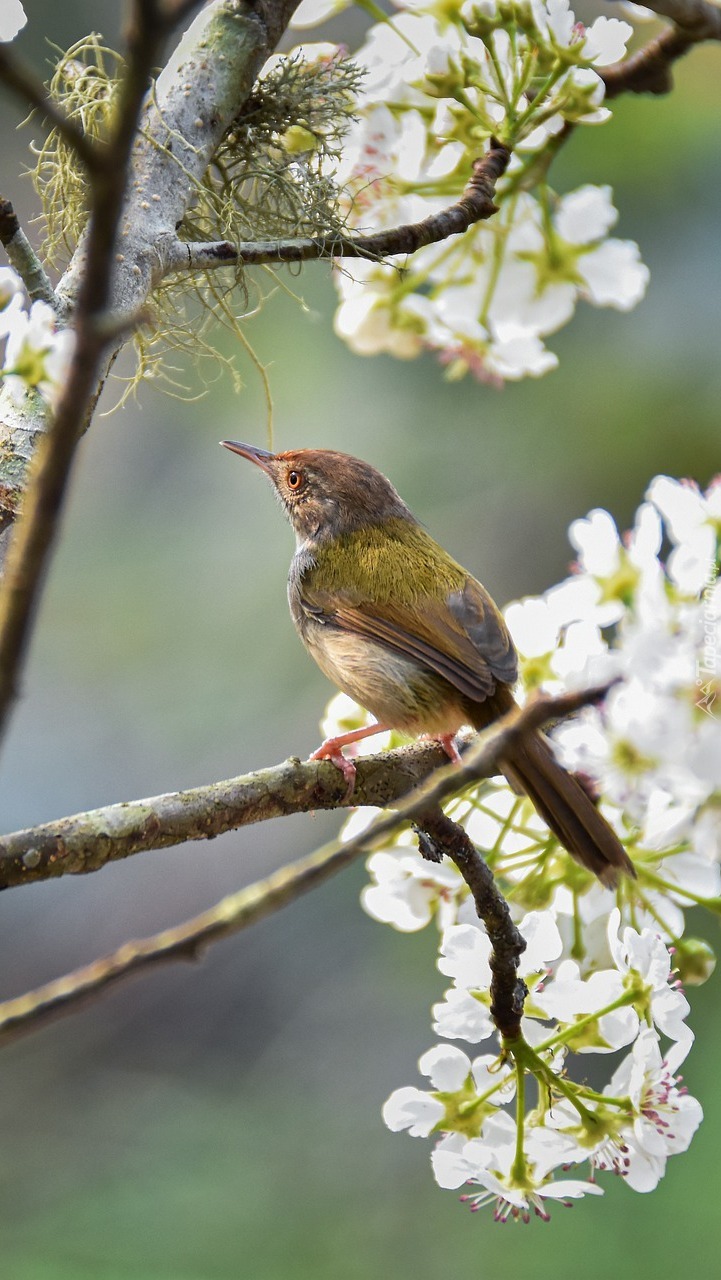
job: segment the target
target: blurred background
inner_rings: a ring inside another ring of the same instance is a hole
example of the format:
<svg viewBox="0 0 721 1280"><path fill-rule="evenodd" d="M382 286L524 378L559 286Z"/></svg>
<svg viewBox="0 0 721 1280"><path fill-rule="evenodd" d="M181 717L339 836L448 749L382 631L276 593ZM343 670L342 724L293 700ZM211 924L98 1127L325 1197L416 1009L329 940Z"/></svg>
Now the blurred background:
<svg viewBox="0 0 721 1280"><path fill-rule="evenodd" d="M392 1088L417 1083L415 1060L432 1042L428 1006L444 990L431 933L403 938L363 916L357 900L365 875L358 866L276 916L213 948L199 966L178 966L135 980L89 1008L2 1051L0 1098L0 1232L7 1280L217 1280L248 1274L255 1280L459 1276L648 1276L685 1269L699 1280L718 1274L718 1095L715 1090L721 1036L717 980L695 993L692 1020L700 1042L687 1064L687 1083L708 1115L688 1155L673 1160L657 1193L645 1198L606 1178L606 1199L555 1210L552 1225L504 1231L435 1188L428 1163L429 1144L386 1132L379 1109ZM432 358L411 363L353 357L331 333L334 292L326 266L311 266L292 284L309 305L307 315L280 291L246 331L272 381L277 447L326 446L359 453L389 474L427 527L503 601L559 581L571 560L566 525L595 505L605 506L625 528L654 473L709 479L718 468L721 122L718 95L721 49L697 49L679 65L672 97L619 100L610 125L579 130L553 169L559 191L589 181L612 184L621 214L618 234L638 240L653 276L646 301L629 316L580 306L575 321L548 343L560 355L560 371L498 392L470 381L448 385ZM80 451L70 498L0 776L1 827L10 830L103 804L225 778L313 749L329 688L294 637L284 595L292 537L260 475L217 447L222 437L267 443L260 378L237 351L247 389L239 396L223 377L195 404L168 398L146 385L122 411L96 419ZM94 875L16 890L1 899L2 996L14 995L123 943L183 919L331 837L340 823L330 814L253 827L211 843L143 855ZM92 29L117 42L120 6L113 0L27 0L29 23L17 46L37 67ZM2 98L2 186L27 226L38 205L22 170L37 123L14 134L23 112ZM355 42L364 22L352 15L329 24L320 34ZM122 388L114 384L101 407L110 408Z"/></svg>

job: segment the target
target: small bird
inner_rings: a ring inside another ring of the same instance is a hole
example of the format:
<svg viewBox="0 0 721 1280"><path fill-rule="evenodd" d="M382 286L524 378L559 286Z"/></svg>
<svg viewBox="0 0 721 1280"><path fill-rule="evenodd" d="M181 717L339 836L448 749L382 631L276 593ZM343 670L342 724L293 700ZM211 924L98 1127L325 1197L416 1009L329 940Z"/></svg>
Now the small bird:
<svg viewBox="0 0 721 1280"><path fill-rule="evenodd" d="M336 451L305 449L275 454L246 444L223 440L223 446L259 466L267 475L296 534L296 551L289 570L288 597L293 622L306 648L329 679L374 716L376 724L325 741L310 759L329 758L341 769L352 790L355 768L343 755L341 747L387 729L436 738L452 760L461 760L453 739L463 724L482 729L517 706L511 691L517 679L517 656L504 619L486 589L462 567L421 527L388 479L365 461ZM527 794L555 836L576 860L608 886L616 885L619 872L636 875L624 848L579 781L559 764L545 735L533 729L512 745L499 763L511 786Z"/></svg>

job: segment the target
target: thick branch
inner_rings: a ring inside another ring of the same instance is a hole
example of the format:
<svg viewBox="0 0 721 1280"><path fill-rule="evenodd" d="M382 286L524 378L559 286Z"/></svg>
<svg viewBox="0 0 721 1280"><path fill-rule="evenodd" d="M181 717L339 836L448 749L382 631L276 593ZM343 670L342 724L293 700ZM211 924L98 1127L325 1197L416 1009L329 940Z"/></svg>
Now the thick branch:
<svg viewBox="0 0 721 1280"><path fill-rule="evenodd" d="M42 300L57 309L58 303L54 290L41 262L20 225L11 202L0 196L0 241L5 249L9 262L23 281L31 301Z"/></svg>
<svg viewBox="0 0 721 1280"><path fill-rule="evenodd" d="M201 915L142 941L129 942L114 953L23 996L0 1004L0 1038L40 1024L135 972L173 959L195 959L201 948L282 907L366 852L378 847L404 823L415 818L435 847L453 858L470 887L498 955L494 978L494 1002L501 1026L514 1027L514 1004L523 997L515 977L515 965L525 946L506 917L507 910L488 869L460 828L449 822L438 807L440 800L497 770L497 762L520 734L593 701L606 692L606 687L555 699L541 698L515 710L477 736L460 767L454 764L439 769L397 804L397 809L347 841L335 840L313 854L228 897ZM236 797L234 814L227 805L213 805L221 793L212 787L146 801L145 848L193 838L206 838L241 824L307 807L312 790L316 807L335 807L347 802L345 781L330 763L289 761L281 767L216 787L249 787L251 798ZM438 761L438 750L418 746L357 761L356 799L391 804L411 776ZM122 805L67 821L85 825L88 843L114 841L108 830L97 832L98 814L105 828L123 827ZM39 878L45 838L56 824L7 838L17 844L11 859L30 835L36 837L25 878ZM178 828L172 831L158 831L159 812L170 802ZM63 857L44 874L96 869L89 865L63 866ZM199 819L198 800L205 801L206 821ZM189 824L182 815L185 804L193 816ZM6 870L13 872L5 851L2 856ZM18 883L10 876L5 883Z"/></svg>
<svg viewBox="0 0 721 1280"><path fill-rule="evenodd" d="M295 262L334 257L362 258L376 260L399 254L412 254L421 248L464 232L472 225L493 215L497 210L494 200L496 184L507 168L511 153L504 145L492 138L488 154L474 162L473 175L458 202L420 222L366 235L305 238L247 242L234 245L229 242L192 243L175 240L161 248L166 272L206 270L241 262L247 264Z"/></svg>
<svg viewBox="0 0 721 1280"><path fill-rule="evenodd" d="M292 760L233 779L175 793L104 807L0 838L0 889L68 874L84 874L140 852L173 846L191 840L206 840L246 825L294 813L337 808L349 803L345 796L348 786L337 768L329 762ZM351 805L391 805L436 770L445 759L441 750L429 744L420 745L358 759L356 784Z"/></svg>
<svg viewBox="0 0 721 1280"><path fill-rule="evenodd" d="M552 699L540 697L481 732L467 752L460 768L455 763L438 770L397 803L396 811L376 821L371 827L346 841L336 840L307 857L226 898L211 909L177 926L140 941L130 941L113 953L29 993L0 1004L0 1040L39 1026L59 1013L66 1012L133 973L175 959L196 959L204 946L237 931L284 906L360 856L386 842L405 822L415 819L423 834L422 852L434 859L444 852L453 859L470 888L480 917L485 923L493 948L492 1013L503 1036L512 1040L518 1033L526 987L517 977L518 960L525 947L488 868L461 827L446 818L439 806L444 798L497 771L498 762L519 735L603 697L609 685ZM254 807L242 807L231 825L260 820L275 805L275 813L288 813L307 803L306 784L315 787L320 806L332 782L336 797L333 807L347 802L345 783L329 763L288 761L286 765L242 780L254 787ZM410 777L434 764L440 754L433 748L417 746L358 761L357 799L384 805L402 792ZM187 800L191 812L201 791L147 801L146 839L164 840L155 823L159 803ZM217 819L224 830L228 815L211 809L204 824L195 813L193 833L179 837L177 830L166 843L219 834L210 828ZM301 780L295 800L289 795L287 782ZM119 819L124 805L103 812ZM96 831L94 839L113 839L106 831L99 837ZM34 833L19 833L12 841ZM39 861L27 870L38 871Z"/></svg>
<svg viewBox="0 0 721 1280"><path fill-rule="evenodd" d="M340 807L350 802L344 796L345 782L331 763L295 760L236 779L139 801L117 804L0 837L0 889L68 874L83 874L137 853L172 846L191 840L208 839L241 826L291 813ZM405 818L418 811L418 803L432 806L481 777L493 775L498 760L518 733L571 713L605 695L607 686L554 698L540 698L515 711L474 739L461 767L436 768L444 756L435 748L424 744L357 760L357 782L350 803L390 806L433 773L433 777L402 807Z"/></svg>

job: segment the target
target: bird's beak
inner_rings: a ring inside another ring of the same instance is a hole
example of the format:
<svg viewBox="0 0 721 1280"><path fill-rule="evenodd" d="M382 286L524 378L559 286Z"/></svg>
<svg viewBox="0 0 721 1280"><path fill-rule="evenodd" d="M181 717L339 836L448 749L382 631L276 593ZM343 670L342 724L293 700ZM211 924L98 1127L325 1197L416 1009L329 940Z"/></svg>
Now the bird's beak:
<svg viewBox="0 0 721 1280"><path fill-rule="evenodd" d="M228 440L220 441L222 446L235 453L249 460L257 465L268 474L272 476L272 471L269 463L274 459L275 455L265 450L250 445Z"/></svg>

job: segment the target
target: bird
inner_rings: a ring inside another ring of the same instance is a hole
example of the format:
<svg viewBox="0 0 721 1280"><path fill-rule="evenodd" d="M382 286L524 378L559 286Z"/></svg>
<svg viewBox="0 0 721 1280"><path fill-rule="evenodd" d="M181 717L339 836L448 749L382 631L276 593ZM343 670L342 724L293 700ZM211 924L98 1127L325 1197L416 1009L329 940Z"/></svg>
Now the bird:
<svg viewBox="0 0 721 1280"><path fill-rule="evenodd" d="M222 446L256 465L266 474L294 531L297 544L287 580L291 618L302 641L326 677L376 718L370 726L326 740L309 758L333 760L352 787L356 769L341 748L387 729L435 738L451 760L460 760L454 737L465 724L479 731L518 707L512 691L518 677L517 653L502 614L485 588L446 552L416 519L389 480L369 463L339 451L307 448L275 453L247 444L224 439ZM528 795L549 828L573 858L608 887L615 887L620 873L635 877L633 863L583 783L560 764L546 735L534 728L515 739L498 763L513 789Z"/></svg>

